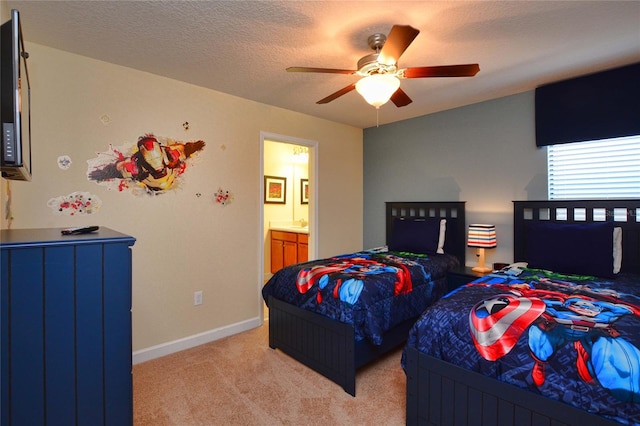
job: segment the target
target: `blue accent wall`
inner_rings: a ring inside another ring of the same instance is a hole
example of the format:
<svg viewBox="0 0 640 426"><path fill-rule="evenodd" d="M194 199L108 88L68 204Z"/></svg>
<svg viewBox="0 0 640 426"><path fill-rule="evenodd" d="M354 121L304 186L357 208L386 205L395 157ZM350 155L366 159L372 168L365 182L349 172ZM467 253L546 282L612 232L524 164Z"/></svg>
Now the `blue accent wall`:
<svg viewBox="0 0 640 426"><path fill-rule="evenodd" d="M364 190L364 247L373 247L385 244L384 219L384 203L388 201L466 201L467 223L495 223L497 230L498 248L487 251L487 263L500 261L511 262L513 248L512 201L519 199L547 199L546 149L535 147L534 91L523 93L364 130L363 156ZM475 264L475 250L468 249L467 264ZM385 105L379 113L384 115L384 108L395 107Z"/></svg>

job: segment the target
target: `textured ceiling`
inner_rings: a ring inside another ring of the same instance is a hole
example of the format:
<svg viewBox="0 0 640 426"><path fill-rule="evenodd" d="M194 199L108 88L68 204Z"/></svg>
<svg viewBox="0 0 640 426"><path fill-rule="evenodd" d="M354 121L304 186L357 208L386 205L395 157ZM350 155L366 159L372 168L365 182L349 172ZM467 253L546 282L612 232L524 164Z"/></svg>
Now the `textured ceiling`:
<svg viewBox="0 0 640 426"><path fill-rule="evenodd" d="M390 102L379 109L379 123L384 124L534 89L537 85L640 61L640 1L243 1L7 1L8 7L20 10L26 41L40 44L205 87L259 102L363 128L376 126L376 111L354 91L324 105L315 102L358 80L355 75L304 73L288 73L284 70L290 66L355 69L358 59L372 52L367 45L367 37L376 32L387 34L394 24L411 25L421 32L400 59L399 67L479 63L481 72L470 78L429 78L402 80L401 86L414 102L399 109Z"/></svg>

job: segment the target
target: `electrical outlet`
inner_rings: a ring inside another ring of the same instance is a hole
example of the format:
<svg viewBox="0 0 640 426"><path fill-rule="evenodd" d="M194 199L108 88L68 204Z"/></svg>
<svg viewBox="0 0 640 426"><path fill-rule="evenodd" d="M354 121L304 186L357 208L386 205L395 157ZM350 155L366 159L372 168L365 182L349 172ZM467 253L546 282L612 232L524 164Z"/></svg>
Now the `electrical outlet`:
<svg viewBox="0 0 640 426"><path fill-rule="evenodd" d="M194 293L194 306L201 305L202 305L203 301L203 291L197 291L195 292Z"/></svg>

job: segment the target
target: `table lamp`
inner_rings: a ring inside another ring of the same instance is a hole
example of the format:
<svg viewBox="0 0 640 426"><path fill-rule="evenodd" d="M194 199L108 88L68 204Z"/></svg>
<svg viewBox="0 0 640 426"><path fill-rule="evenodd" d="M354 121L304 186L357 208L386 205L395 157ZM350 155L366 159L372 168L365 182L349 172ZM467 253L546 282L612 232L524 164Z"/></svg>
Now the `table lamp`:
<svg viewBox="0 0 640 426"><path fill-rule="evenodd" d="M468 247L474 247L478 249L477 253L478 259L478 265L472 268L473 271L484 273L491 272L491 269L485 266L485 248L495 248L497 244L495 225L483 224L470 224L468 232Z"/></svg>

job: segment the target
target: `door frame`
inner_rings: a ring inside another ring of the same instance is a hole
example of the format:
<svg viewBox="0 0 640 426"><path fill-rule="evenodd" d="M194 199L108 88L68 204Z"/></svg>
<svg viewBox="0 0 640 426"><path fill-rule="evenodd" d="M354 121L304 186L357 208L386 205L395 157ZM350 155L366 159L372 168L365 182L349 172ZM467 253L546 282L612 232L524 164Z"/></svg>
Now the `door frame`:
<svg viewBox="0 0 640 426"><path fill-rule="evenodd" d="M309 196L309 241L308 245L309 249L309 260L315 259L318 249L318 242L319 238L318 229L318 190L319 186L318 171L319 145L317 141L293 137L269 132L260 131L259 179L258 184L260 189L259 192L259 241L258 246L259 266L258 270L259 276L258 282L259 312L260 324L264 323L264 305L262 295L262 288L264 284L265 269L264 254L264 237L265 233L264 218L264 160L264 150L265 140L294 145L305 146L309 148L308 172L309 186L310 191Z"/></svg>

